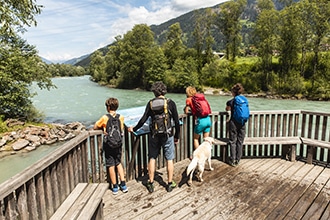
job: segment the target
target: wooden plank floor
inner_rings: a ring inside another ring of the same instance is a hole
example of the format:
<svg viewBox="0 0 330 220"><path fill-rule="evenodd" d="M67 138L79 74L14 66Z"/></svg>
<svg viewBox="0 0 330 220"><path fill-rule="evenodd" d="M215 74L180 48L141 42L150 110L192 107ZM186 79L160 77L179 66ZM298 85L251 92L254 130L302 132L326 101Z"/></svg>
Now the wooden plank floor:
<svg viewBox="0 0 330 220"><path fill-rule="evenodd" d="M206 170L203 176L204 182L193 181L193 186L189 187L186 183L185 170L190 161L188 159L175 164L175 170L174 179L178 185L172 192L168 193L164 187L167 176L165 169L157 171L155 186L155 192L150 194L143 184L147 177L128 182L129 192L125 194L121 192L114 196L110 190L105 193L104 200L104 211L105 219L187 219L254 219L315 219L330 220L330 169L318 166L310 165L300 162L291 162L279 159L243 159L238 167L232 167L216 159L212 160L213 171Z"/></svg>

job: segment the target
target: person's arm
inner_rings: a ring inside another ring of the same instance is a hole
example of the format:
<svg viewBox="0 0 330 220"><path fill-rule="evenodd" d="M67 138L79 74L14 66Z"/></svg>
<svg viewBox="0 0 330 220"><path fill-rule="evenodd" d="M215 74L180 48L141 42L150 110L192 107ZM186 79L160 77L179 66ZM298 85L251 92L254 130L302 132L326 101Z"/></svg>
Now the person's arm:
<svg viewBox="0 0 330 220"><path fill-rule="evenodd" d="M175 132L174 136L175 142L177 142L179 138L180 132L180 125L179 118L176 105L174 101L172 100L170 100L169 103L169 109L171 113L171 116L175 124Z"/></svg>
<svg viewBox="0 0 330 220"><path fill-rule="evenodd" d="M191 109L190 105L191 101L191 97L190 99L188 98L186 98L186 106L184 108L184 113L186 114L191 113Z"/></svg>
<svg viewBox="0 0 330 220"><path fill-rule="evenodd" d="M101 117L94 125L93 129L96 130L103 130L103 132L106 132L106 126L108 118L108 117L109 116L105 115Z"/></svg>
<svg viewBox="0 0 330 220"><path fill-rule="evenodd" d="M226 121L229 122L231 118L232 113L232 109L233 99L228 101L227 101L225 109L229 117L228 117Z"/></svg>
<svg viewBox="0 0 330 220"><path fill-rule="evenodd" d="M145 111L143 115L140 119L138 123L131 129L130 130L135 132L144 125L144 124L148 118L151 114L151 111L150 106L148 101L148 105L147 103Z"/></svg>

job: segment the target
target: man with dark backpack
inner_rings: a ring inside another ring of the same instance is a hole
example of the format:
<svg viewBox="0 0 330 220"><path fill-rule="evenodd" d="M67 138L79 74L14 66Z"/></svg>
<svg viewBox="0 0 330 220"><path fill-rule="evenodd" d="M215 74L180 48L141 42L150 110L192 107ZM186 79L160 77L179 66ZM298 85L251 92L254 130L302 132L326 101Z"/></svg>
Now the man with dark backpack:
<svg viewBox="0 0 330 220"><path fill-rule="evenodd" d="M230 154L229 164L236 167L239 163L242 156L242 149L245 136L245 124L249 118L250 114L248 100L241 94L245 91L243 87L239 82L232 87L231 91L234 98L226 102L226 110L230 116L230 120L228 122L229 136Z"/></svg>
<svg viewBox="0 0 330 220"><path fill-rule="evenodd" d="M109 179L112 185L111 189L114 195L118 193L119 189L125 193L129 191L126 185L125 180L124 170L121 162L122 150L123 137L124 121L124 117L115 112L118 108L119 104L118 100L115 98L108 98L105 103L108 114L102 116L94 125L94 129L102 129L104 132L102 151L104 152L105 156L105 160L106 166L108 170L109 175ZM120 181L120 186L117 182L117 178L116 169L117 169L119 175Z"/></svg>
<svg viewBox="0 0 330 220"><path fill-rule="evenodd" d="M180 132L180 127L177 109L175 102L173 100L165 98L165 94L167 93L167 89L166 85L161 82L156 82L152 85L151 90L154 94L155 98L149 101L146 107L144 114L139 121L135 127L128 128L128 131L135 132L142 127L145 122L151 117L151 133L149 137L148 156L149 157L148 170L149 179L146 187L151 194L154 190L155 163L161 149L163 150L165 158L167 162L167 167L168 183L166 187L166 191L170 192L176 187L176 183L173 181L174 163L173 161L175 157L174 153L175 153L174 145L178 143L179 136ZM174 130L175 132L173 136L172 126L171 122L173 119L174 125Z"/></svg>

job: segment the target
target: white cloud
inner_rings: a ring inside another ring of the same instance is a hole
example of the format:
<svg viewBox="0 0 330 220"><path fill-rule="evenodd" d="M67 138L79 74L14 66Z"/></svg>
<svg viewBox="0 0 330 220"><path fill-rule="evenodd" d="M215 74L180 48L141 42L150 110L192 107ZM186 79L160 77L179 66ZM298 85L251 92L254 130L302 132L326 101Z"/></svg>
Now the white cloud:
<svg viewBox="0 0 330 220"><path fill-rule="evenodd" d="M155 0L121 1L85 0L38 0L38 3L45 6L41 15L37 16L38 27L29 28L27 33L23 36L31 45L36 45L40 56L55 62L76 58L94 51L113 42L115 37L119 35L123 35L135 25L143 23L149 25L155 24L157 25L195 9L213 6L227 0L189 0Z"/></svg>

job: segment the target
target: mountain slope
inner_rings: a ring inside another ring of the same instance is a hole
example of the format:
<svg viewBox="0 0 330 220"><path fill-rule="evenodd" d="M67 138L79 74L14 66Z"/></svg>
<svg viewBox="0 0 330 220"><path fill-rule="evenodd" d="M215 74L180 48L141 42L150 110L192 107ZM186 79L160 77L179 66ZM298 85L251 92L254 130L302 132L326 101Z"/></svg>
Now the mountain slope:
<svg viewBox="0 0 330 220"><path fill-rule="evenodd" d="M208 8L202 8L187 13L158 25L151 25L150 28L154 33L156 42L161 45L166 41L166 35L168 30L170 26L178 22L185 37L186 41L184 44L188 47L193 47L194 41L192 35L194 28L195 21L196 17L196 13L203 15ZM257 0L247 0L247 5L242 15L242 19L243 19L251 23L256 21L258 13L257 8ZM212 50L220 51L224 48L223 41L223 37L221 33L217 30L213 28L212 32L217 34L214 34L215 43ZM87 67L90 62L90 54L75 64L76 66L80 66ZM242 30L242 36L249 36L252 30L249 25L243 25ZM273 0L277 10L283 9L283 4L279 2L281 0ZM219 4L209 8L212 10L218 10L219 6L224 3ZM108 51L108 45L100 49L104 54ZM250 38L245 40L250 41ZM295 0L296 2L300 0Z"/></svg>

